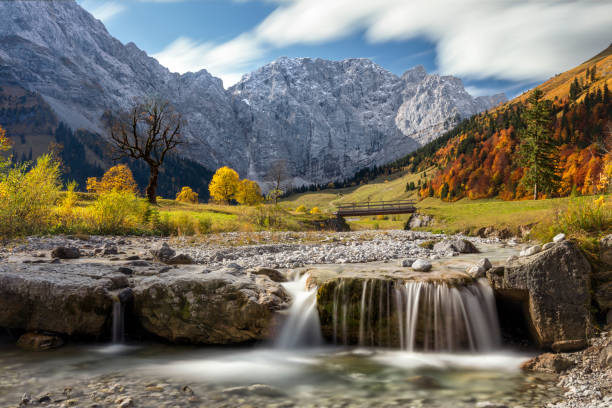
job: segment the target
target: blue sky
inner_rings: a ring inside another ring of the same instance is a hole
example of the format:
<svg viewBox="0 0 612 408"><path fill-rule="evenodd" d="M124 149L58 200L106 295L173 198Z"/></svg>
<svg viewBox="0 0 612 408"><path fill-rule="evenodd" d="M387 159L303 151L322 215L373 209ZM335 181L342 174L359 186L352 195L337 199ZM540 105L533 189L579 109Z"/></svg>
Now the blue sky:
<svg viewBox="0 0 612 408"><path fill-rule="evenodd" d="M558 73L566 70L593 56L612 42L612 2L606 0L338 0L77 0L81 5L105 23L110 33L125 43L132 41L174 72L194 71L205 68L214 75L222 78L226 87L238 81L242 75L281 56L338 59L360 57L369 58L398 75L420 63L430 72L460 76L471 93L477 95L505 92L511 97Z"/></svg>

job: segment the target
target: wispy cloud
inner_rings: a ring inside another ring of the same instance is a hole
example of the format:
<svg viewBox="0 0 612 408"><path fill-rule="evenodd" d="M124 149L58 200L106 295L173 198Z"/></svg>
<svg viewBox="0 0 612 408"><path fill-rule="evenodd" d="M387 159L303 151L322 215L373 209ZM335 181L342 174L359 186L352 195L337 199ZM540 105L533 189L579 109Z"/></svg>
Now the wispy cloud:
<svg viewBox="0 0 612 408"><path fill-rule="evenodd" d="M88 10L94 17L106 23L114 17L118 15L126 10L126 6L125 2L111 1L89 0L84 0L81 4L81 6Z"/></svg>
<svg viewBox="0 0 612 408"><path fill-rule="evenodd" d="M319 44L338 40L363 31L367 40L374 43L424 37L435 43L439 72L474 78L496 78L514 80L539 80L571 67L607 46L612 38L612 2L593 0L517 0L511 1L451 0L297 0L276 0L277 8L253 29L226 43L216 44L199 44L192 40L178 39L158 55L161 62L178 71L207 68L214 74L223 76L238 71L264 56L267 50L301 44ZM221 57L220 61L212 57Z"/></svg>
<svg viewBox="0 0 612 408"><path fill-rule="evenodd" d="M210 72L221 78L226 86L236 83L254 61L258 61L266 53L260 43L252 36L245 34L222 44L204 43L199 43L189 38L181 37L174 41L159 53L153 55L160 63L175 72L197 71L205 68Z"/></svg>

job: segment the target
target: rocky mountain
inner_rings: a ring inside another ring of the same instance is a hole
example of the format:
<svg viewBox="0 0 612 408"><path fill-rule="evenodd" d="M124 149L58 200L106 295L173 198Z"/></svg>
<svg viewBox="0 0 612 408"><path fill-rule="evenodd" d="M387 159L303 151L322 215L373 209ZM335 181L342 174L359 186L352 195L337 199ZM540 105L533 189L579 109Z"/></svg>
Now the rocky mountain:
<svg viewBox="0 0 612 408"><path fill-rule="evenodd" d="M17 85L40 95L52 108L59 119L74 129L86 129L104 136L105 132L100 123L101 114L108 109L124 109L136 99L154 95L169 99L184 116L188 124L185 135L190 144L181 153L211 169L224 165L234 166L243 176L262 181L271 163L281 159L287 160L294 184L322 183L349 177L362 168L386 163L408 153L453 126L458 120L489 108L504 100L504 96L474 98L466 92L460 79L446 76L430 75L420 66L399 77L364 58L336 61L282 58L244 77L238 84L225 91L221 80L204 71L181 75L170 72L132 43L124 45L109 34L103 25L73 0L51 1L0 1L0 85Z"/></svg>

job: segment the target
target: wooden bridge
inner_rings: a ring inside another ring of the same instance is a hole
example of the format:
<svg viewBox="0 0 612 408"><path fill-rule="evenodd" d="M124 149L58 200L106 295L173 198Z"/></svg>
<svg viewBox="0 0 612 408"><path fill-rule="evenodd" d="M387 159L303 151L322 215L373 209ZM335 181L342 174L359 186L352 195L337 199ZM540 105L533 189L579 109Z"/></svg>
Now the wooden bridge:
<svg viewBox="0 0 612 408"><path fill-rule="evenodd" d="M400 200L396 201L378 201L372 202L352 203L340 204L336 205L337 210L334 214L339 217L354 216L384 215L393 214L404 214L416 212L415 202L411 200Z"/></svg>

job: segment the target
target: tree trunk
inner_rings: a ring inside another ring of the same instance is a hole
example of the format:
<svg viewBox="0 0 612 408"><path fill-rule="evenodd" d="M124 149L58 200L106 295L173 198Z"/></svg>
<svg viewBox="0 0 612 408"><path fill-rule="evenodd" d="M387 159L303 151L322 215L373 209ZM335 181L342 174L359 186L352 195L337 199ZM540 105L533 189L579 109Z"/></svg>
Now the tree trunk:
<svg viewBox="0 0 612 408"><path fill-rule="evenodd" d="M158 166L150 166L150 174L149 183L146 189L146 195L149 203L153 204L157 204L156 197L156 189L157 189L159 169Z"/></svg>
<svg viewBox="0 0 612 408"><path fill-rule="evenodd" d="M538 190L537 183L534 183L534 200L537 200L538 198Z"/></svg>

